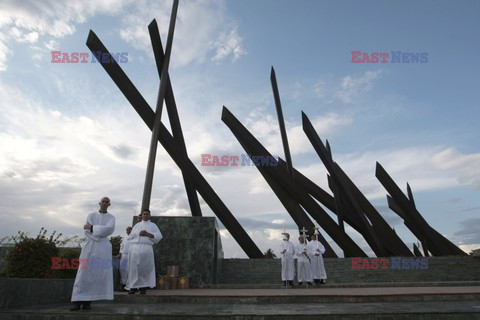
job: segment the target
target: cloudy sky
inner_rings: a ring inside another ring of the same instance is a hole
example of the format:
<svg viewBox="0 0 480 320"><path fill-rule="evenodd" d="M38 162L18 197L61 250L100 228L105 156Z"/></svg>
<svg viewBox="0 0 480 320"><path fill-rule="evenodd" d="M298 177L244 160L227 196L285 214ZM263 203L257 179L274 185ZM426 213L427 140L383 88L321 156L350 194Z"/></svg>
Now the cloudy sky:
<svg viewBox="0 0 480 320"><path fill-rule="evenodd" d="M170 75L190 158L263 252L272 247L276 252L283 228L297 235L292 220L256 169L248 166L208 167L201 165L201 154L242 155L244 151L221 119L223 104L275 155L283 155L270 81L270 67L275 66L294 166L329 192L325 169L302 130L301 110L308 115L321 138L330 142L334 158L410 247L415 238L387 206L385 190L375 177L375 161L380 162L405 193L407 180L412 187L418 209L432 226L466 251L480 247L480 116L479 3L475 1L421 1L399 2L369 1L360 6L357 1L257 0L232 1L180 0L170 67ZM1 0L0 5L0 201L1 237L15 234L19 230L35 235L42 226L69 235L80 235L87 213L97 210L99 198L107 194L112 200L111 212L117 216L116 235L122 233L140 207L150 139L150 132L101 66L90 58L87 63L52 63L52 51L90 53L85 44L89 30L93 30L111 52L127 53L128 62L119 64L151 105L155 105L159 81L146 26L156 17L165 44L172 1L107 1ZM180 171L160 145L157 158L151 208L154 215L190 215ZM386 63L352 63L352 51L390 53ZM392 52L427 53L426 63L392 63ZM225 257L245 257L244 253L227 232L222 230ZM360 236L349 228L348 234L368 252L372 253ZM203 215L214 216L209 206L201 199ZM162 121L169 127L165 111Z"/></svg>

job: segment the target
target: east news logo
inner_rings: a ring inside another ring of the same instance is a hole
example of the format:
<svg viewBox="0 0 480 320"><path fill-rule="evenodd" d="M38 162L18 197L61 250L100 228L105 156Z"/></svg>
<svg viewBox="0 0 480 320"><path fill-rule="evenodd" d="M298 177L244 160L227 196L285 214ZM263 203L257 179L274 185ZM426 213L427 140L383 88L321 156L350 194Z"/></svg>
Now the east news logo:
<svg viewBox="0 0 480 320"><path fill-rule="evenodd" d="M391 257L391 266L389 258L371 258L351 257L352 264L351 269L388 269L407 270L424 269L428 269L428 258L413 258Z"/></svg>
<svg viewBox="0 0 480 320"><path fill-rule="evenodd" d="M370 54L367 52L355 51L351 51L352 58L351 63L398 63L403 64L428 63L428 52L420 52L422 53L395 51L391 51L391 55L387 52L374 52ZM390 62L387 58L391 57Z"/></svg>

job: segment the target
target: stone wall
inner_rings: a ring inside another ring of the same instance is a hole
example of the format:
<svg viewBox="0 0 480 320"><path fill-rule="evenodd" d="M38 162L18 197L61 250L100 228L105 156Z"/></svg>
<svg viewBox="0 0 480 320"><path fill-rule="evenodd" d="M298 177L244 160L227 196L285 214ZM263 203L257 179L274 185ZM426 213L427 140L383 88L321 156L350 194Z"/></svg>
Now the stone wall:
<svg viewBox="0 0 480 320"><path fill-rule="evenodd" d="M0 278L0 304L0 308L5 308L18 307L30 305L35 305L59 303L63 303L70 302L74 279L37 279L15 278Z"/></svg>
<svg viewBox="0 0 480 320"><path fill-rule="evenodd" d="M428 258L428 268L424 269L402 269L392 268L391 257L387 269L352 269L352 258L325 258L325 267L329 283L358 283L391 282L430 282L453 281L480 281L480 258L471 256L448 256L444 257L432 257ZM280 283L281 277L281 263L280 259L224 259L222 262L222 271L219 281L220 284L276 284ZM367 258L371 262L373 258Z"/></svg>
<svg viewBox="0 0 480 320"><path fill-rule="evenodd" d="M164 238L154 247L156 267L156 274L165 275L169 265L179 265L179 276L185 276L189 278L191 287L200 287L211 284L216 284L218 280L220 262L223 258L223 251L217 222L215 217L178 217L152 216L151 221L157 224ZM137 219L135 216L133 225L136 224Z"/></svg>

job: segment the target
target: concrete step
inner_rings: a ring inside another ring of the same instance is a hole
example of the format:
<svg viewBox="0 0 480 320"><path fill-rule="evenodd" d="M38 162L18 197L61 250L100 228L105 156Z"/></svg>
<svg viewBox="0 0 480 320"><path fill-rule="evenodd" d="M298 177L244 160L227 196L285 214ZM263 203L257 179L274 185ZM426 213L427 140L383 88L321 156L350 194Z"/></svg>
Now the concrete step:
<svg viewBox="0 0 480 320"><path fill-rule="evenodd" d="M206 304L290 304L313 303L349 303L384 302L457 301L480 301L480 286L442 287L385 287L363 288L332 288L324 287L320 288L268 289L196 289L174 290L149 290L146 295L129 295L125 293L115 294L115 301L120 303L149 304L180 303L189 304L193 303Z"/></svg>
<svg viewBox="0 0 480 320"><path fill-rule="evenodd" d="M449 302L397 302L363 303L319 303L287 304L217 304L213 305L168 303L156 304L105 302L92 304L92 309L75 312L69 311L70 305L63 305L32 307L26 307L14 310L0 310L0 320L77 320L81 319L96 320L129 320L162 319L166 320L189 319L203 320L208 319L225 320L229 319L242 320L264 320L268 319L297 320L309 319L336 320L381 320L390 319L403 320L422 319L449 320L453 319L460 320L480 319L480 301L451 301Z"/></svg>
<svg viewBox="0 0 480 320"><path fill-rule="evenodd" d="M296 282L293 287L289 286L288 289L307 288L363 288L386 287L446 287L469 286L480 286L480 281L453 281L431 282L375 282L353 283L333 283L328 281L327 284L308 286L304 284L300 287ZM208 285L201 287L204 289L284 289L284 284L278 283L278 279L276 284L265 284L261 283L251 284L224 284Z"/></svg>

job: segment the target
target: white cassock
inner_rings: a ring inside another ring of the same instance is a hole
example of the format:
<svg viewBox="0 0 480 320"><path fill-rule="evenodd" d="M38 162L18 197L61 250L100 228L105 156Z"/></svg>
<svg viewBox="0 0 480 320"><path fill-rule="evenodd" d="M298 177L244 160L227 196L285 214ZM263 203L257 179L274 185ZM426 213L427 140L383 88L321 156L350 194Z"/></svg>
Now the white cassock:
<svg viewBox="0 0 480 320"><path fill-rule="evenodd" d="M113 300L114 296L113 289L112 252L112 247L108 237L114 232L115 226L115 217L109 213L94 212L88 215L87 219L87 223L93 225L93 233L89 230L85 230L86 241L82 243L81 253L79 259L89 259L85 269L80 265L77 272L73 288L71 302L82 301L107 300Z"/></svg>
<svg viewBox="0 0 480 320"><path fill-rule="evenodd" d="M130 243L126 237L122 240L122 241L119 252L121 253L121 257L119 267L120 274L121 278L120 280L121 284L125 285L127 284L128 274L128 255L130 244Z"/></svg>
<svg viewBox="0 0 480 320"><path fill-rule="evenodd" d="M311 240L308 244L311 261L311 267L312 271L313 279L327 279L326 272L324 266L323 258L322 254L326 251L324 247L318 240Z"/></svg>
<svg viewBox="0 0 480 320"><path fill-rule="evenodd" d="M281 278L282 276L282 281L293 281L294 275L294 246L291 242L287 240L288 241L282 241L282 244L280 245L280 249L282 269ZM285 249L285 253L282 254L282 253Z"/></svg>
<svg viewBox="0 0 480 320"><path fill-rule="evenodd" d="M149 221L141 221L132 228L131 234L127 238L130 243L130 246L128 254L128 280L125 288L128 290L132 288L141 288L148 287L152 288L156 286L155 267L154 259L153 244L157 243L162 239L162 235L157 225ZM143 230L144 230L154 235L154 238L138 235Z"/></svg>
<svg viewBox="0 0 480 320"><path fill-rule="evenodd" d="M308 246L304 244L298 243L295 247L295 255L297 259L297 274L298 282L305 282L303 281L312 282L313 280L311 270L310 262L308 257L304 255L304 251L308 256Z"/></svg>

